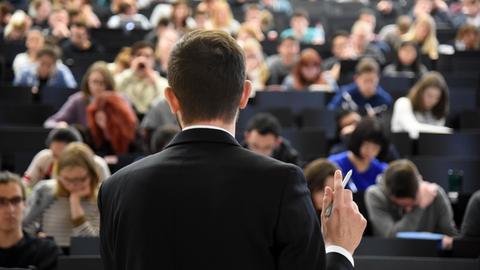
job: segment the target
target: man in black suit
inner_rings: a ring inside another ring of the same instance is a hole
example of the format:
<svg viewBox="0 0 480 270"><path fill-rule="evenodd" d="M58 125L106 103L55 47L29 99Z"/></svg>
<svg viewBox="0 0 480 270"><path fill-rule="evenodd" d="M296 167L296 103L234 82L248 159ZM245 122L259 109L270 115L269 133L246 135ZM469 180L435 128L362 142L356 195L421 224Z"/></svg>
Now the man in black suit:
<svg viewBox="0 0 480 270"><path fill-rule="evenodd" d="M105 269L267 269L353 269L352 255L360 241L366 222L353 202L351 192L342 188L340 171L336 174L334 191L327 187L324 199L324 209L333 201L333 208L331 217L322 216L323 240L320 228L301 169L252 152L241 147L233 137L238 110L246 107L252 84L245 80L244 55L235 40L223 32L198 30L187 34L175 47L171 54L168 69L169 86L165 92L167 100L183 129L165 150L124 168L102 184L98 200L101 216L101 251Z"/></svg>

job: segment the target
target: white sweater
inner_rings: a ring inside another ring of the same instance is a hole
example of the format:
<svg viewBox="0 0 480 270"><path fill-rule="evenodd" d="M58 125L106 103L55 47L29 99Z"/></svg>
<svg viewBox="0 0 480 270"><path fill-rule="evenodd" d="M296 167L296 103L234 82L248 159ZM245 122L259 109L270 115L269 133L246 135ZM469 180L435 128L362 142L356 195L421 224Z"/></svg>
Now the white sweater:
<svg viewBox="0 0 480 270"><path fill-rule="evenodd" d="M408 132L411 139L418 139L420 132L429 133L443 133L445 134L452 133L452 129L445 127L445 118L437 119L433 116L431 112L423 113L418 112L414 112L411 102L407 97L402 97L397 100L394 105L392 118L391 121L391 132Z"/></svg>

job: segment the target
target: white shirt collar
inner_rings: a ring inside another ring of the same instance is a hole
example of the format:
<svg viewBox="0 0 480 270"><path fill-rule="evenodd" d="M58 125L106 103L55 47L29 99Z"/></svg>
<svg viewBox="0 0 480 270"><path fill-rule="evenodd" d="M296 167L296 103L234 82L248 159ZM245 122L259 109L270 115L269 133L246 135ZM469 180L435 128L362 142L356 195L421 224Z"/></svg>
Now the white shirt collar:
<svg viewBox="0 0 480 270"><path fill-rule="evenodd" d="M209 125L190 125L192 126L185 127L181 130L184 131L194 129L202 128L205 129L211 129L223 131L227 133L233 137L234 138L236 137L231 133L225 129L221 128L217 126Z"/></svg>

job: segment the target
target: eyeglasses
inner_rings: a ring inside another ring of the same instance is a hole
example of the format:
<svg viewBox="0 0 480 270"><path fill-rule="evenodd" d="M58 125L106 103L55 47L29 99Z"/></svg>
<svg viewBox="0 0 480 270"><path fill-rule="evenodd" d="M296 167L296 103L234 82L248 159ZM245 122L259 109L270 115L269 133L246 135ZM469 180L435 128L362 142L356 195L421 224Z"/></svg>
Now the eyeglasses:
<svg viewBox="0 0 480 270"><path fill-rule="evenodd" d="M65 183L74 185L77 184L81 184L85 182L88 178L89 176L88 174L82 177L73 178L69 178L61 176L58 177L59 180Z"/></svg>
<svg viewBox="0 0 480 270"><path fill-rule="evenodd" d="M13 206L17 206L22 202L24 201L24 198L20 196L14 196L16 197L8 198L4 197L0 197L0 208L2 207L6 207L10 204Z"/></svg>

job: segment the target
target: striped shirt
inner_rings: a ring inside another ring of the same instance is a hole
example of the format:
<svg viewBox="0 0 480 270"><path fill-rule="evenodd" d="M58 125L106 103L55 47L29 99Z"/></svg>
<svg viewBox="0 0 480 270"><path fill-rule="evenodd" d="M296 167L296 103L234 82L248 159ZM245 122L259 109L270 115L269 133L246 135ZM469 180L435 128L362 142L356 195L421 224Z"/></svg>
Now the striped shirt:
<svg viewBox="0 0 480 270"><path fill-rule="evenodd" d="M73 227L70 209L70 203L68 197L57 197L54 195L56 188L57 180L46 180L41 182L36 186L27 202L27 214L24 221L24 226L27 231L34 232L38 229L50 236L54 237L57 245L66 247L70 246L70 237L79 236L98 236L100 219L96 202L85 199L81 201L81 205L85 213L85 222L75 227Z"/></svg>

